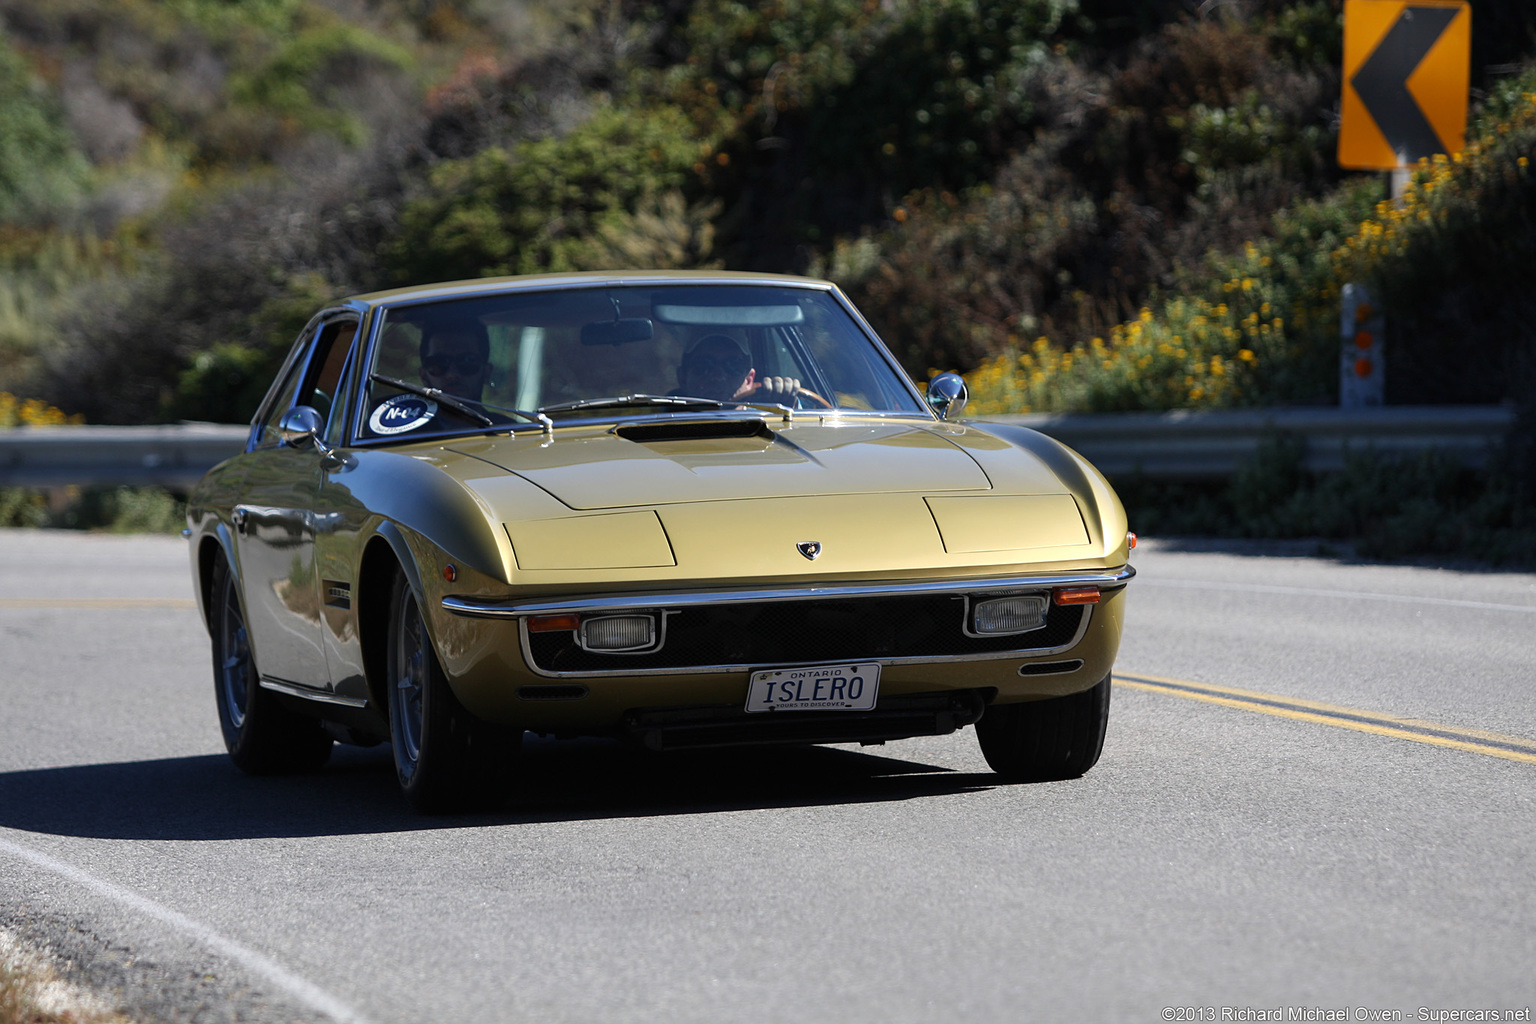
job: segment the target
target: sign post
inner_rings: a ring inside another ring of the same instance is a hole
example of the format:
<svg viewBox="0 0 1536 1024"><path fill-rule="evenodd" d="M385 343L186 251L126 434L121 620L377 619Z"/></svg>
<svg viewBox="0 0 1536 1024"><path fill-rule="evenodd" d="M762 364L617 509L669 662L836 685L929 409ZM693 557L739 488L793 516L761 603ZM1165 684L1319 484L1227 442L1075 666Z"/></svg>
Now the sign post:
<svg viewBox="0 0 1536 1024"><path fill-rule="evenodd" d="M1344 407L1376 406L1384 404L1384 319L1363 285L1350 283L1343 286L1342 293L1340 330L1342 341L1340 368L1340 405Z"/></svg>
<svg viewBox="0 0 1536 1024"><path fill-rule="evenodd" d="M1471 11L1468 0L1344 0L1343 82L1338 160L1347 169L1388 171L1393 198L1400 198L1413 164L1437 154L1456 155L1464 149L1470 69ZM1344 285L1341 312L1340 404L1344 406L1382 405L1384 398L1384 316L1360 283Z"/></svg>

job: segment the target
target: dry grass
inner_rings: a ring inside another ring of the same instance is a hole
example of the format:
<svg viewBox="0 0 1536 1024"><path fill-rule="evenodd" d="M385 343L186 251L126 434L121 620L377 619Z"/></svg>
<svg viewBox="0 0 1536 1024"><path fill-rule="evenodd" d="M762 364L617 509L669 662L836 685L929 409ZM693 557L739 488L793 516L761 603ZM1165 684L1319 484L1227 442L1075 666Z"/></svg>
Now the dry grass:
<svg viewBox="0 0 1536 1024"><path fill-rule="evenodd" d="M130 1024L129 1019L116 1012L101 999L62 980L45 958L25 949L7 932L0 930L0 1024Z"/></svg>

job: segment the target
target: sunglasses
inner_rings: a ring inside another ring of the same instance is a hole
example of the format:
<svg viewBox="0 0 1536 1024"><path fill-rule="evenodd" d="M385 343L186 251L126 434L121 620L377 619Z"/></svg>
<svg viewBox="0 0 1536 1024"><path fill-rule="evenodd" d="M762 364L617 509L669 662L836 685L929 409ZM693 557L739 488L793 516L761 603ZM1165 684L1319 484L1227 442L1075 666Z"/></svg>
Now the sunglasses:
<svg viewBox="0 0 1536 1024"><path fill-rule="evenodd" d="M441 355L426 356L422 361L422 367L428 373L434 376L441 376L448 373L452 369L458 376L468 376L477 374L484 369L487 361L476 355L470 354L462 354L457 356Z"/></svg>
<svg viewBox="0 0 1536 1024"><path fill-rule="evenodd" d="M723 356L697 355L688 360L685 367L686 372L690 374L707 374L718 373L723 375L744 376L749 367L748 361L737 357Z"/></svg>

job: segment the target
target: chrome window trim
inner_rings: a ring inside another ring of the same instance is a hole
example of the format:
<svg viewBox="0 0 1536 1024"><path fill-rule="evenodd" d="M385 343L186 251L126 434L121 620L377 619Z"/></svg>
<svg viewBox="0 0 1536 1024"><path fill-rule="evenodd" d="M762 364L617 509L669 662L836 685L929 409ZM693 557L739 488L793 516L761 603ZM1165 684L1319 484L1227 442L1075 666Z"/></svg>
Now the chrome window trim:
<svg viewBox="0 0 1536 1024"><path fill-rule="evenodd" d="M301 380L311 372L314 355L314 343L320 332L332 324L344 319L357 320L360 334L367 311L348 301L322 309L311 318L296 338L279 371L253 416L246 451L258 450L256 442L261 427L271 418L282 384L287 383L287 374L297 366ZM352 357L349 353L348 362L338 383L337 401L346 401ZM357 352L357 338L353 339L353 353Z"/></svg>
<svg viewBox="0 0 1536 1024"><path fill-rule="evenodd" d="M1128 565L1113 570L994 578L983 577L912 583L890 583L787 587L744 590L686 590L527 600L483 599L451 595L441 598L441 607L453 614L475 618L514 619L541 614L613 612L696 606L865 597L906 596L953 593L991 596L1061 586L1098 586L1102 589L1119 589L1137 574L1135 569Z"/></svg>

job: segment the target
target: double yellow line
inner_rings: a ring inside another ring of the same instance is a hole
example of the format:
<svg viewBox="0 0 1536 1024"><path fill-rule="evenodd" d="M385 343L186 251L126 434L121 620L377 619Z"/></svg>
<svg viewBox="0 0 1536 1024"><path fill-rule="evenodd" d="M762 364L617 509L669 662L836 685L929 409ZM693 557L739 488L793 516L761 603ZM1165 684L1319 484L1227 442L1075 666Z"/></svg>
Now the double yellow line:
<svg viewBox="0 0 1536 1024"><path fill-rule="evenodd" d="M1154 693L1201 701L1274 716L1455 749L1536 765L1536 741L1517 737L1444 725L1437 723L1265 693L1203 683L1139 674L1115 673L1114 685Z"/></svg>

